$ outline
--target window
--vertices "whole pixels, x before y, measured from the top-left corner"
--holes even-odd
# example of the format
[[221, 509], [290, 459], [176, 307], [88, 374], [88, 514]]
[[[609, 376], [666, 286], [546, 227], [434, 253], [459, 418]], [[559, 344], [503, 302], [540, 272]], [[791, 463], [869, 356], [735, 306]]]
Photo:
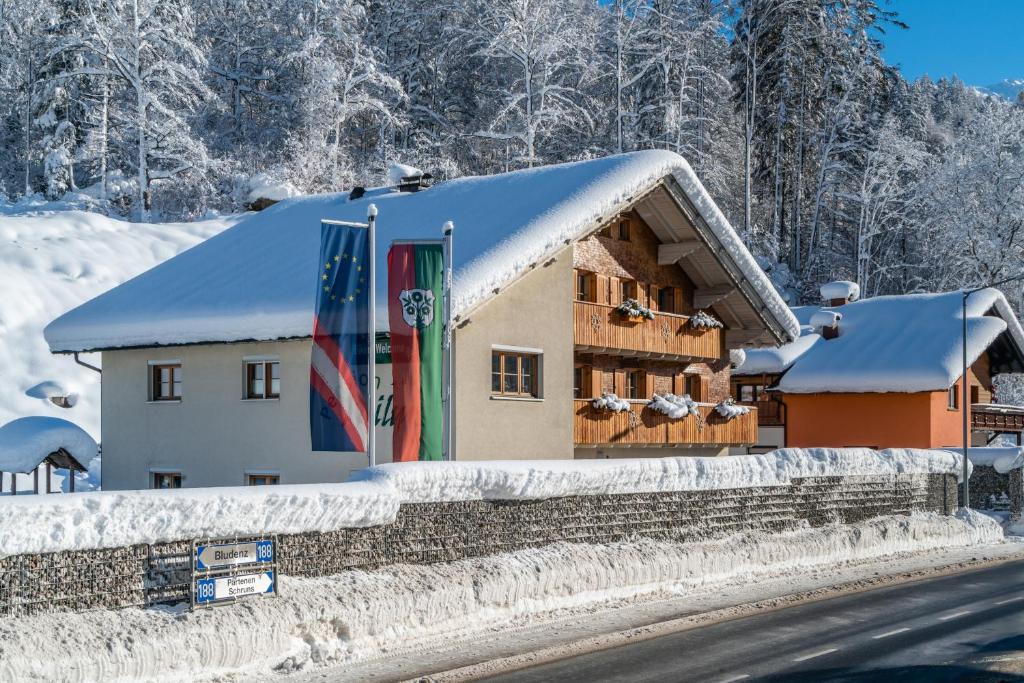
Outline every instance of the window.
[[532, 397], [539, 397], [539, 381], [540, 354], [495, 350], [492, 353], [492, 395], [527, 398]]
[[637, 285], [636, 281], [630, 280], [621, 280], [621, 300], [624, 301], [628, 299], [637, 299]]
[[955, 385], [948, 389], [947, 394], [947, 406], [949, 410], [959, 410], [959, 387]]
[[262, 486], [275, 485], [279, 484], [279, 475], [273, 474], [247, 474], [247, 485], [252, 486]]
[[574, 367], [573, 382], [573, 394], [575, 398], [587, 398], [596, 395], [591, 386], [593, 374], [592, 367], [581, 365]]
[[675, 287], [664, 287], [658, 290], [657, 303], [659, 311], [671, 313], [676, 313], [675, 302]]
[[642, 387], [643, 383], [643, 372], [635, 369], [625, 370], [625, 394], [624, 398], [636, 400], [641, 398]]
[[977, 385], [971, 385], [970, 390], [970, 396], [971, 404], [975, 405], [980, 403], [980, 387]]
[[157, 364], [152, 366], [152, 401], [179, 401], [182, 396], [182, 366], [178, 364]]
[[152, 489], [177, 489], [181, 488], [182, 482], [182, 475], [178, 472], [154, 472], [152, 475]]
[[751, 403], [756, 402], [757, 398], [755, 387], [752, 385], [740, 385], [739, 398], [739, 402]]
[[269, 360], [249, 361], [245, 362], [246, 386], [246, 399], [271, 399], [280, 397], [280, 365], [278, 361]]
[[591, 302], [596, 301], [596, 278], [594, 274], [582, 271], [577, 271], [576, 276], [576, 299], [580, 301]]
[[618, 221], [617, 230], [617, 238], [623, 241], [630, 241], [631, 234], [630, 227], [630, 220], [627, 218], [623, 218]]

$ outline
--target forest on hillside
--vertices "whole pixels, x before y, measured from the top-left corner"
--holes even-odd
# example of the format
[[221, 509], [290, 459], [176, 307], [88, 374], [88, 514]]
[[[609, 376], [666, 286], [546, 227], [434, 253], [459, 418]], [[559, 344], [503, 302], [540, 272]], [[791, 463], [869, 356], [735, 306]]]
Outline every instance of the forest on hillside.
[[[386, 166], [395, 160], [420, 167], [443, 179], [653, 148], [674, 150], [686, 157], [790, 301], [817, 300], [816, 286], [836, 277], [856, 280], [866, 295], [948, 289], [1013, 275], [1024, 266], [1024, 106], [951, 80], [907, 82], [880, 54], [887, 32], [911, 30], [877, 0], [149, 0], [0, 0], [0, 202], [40, 193], [54, 200], [79, 191], [92, 198], [94, 208], [140, 219], [168, 219], [241, 209], [255, 178], [290, 182], [305, 193], [384, 183]], [[1020, 308], [1020, 286], [1007, 292]]]

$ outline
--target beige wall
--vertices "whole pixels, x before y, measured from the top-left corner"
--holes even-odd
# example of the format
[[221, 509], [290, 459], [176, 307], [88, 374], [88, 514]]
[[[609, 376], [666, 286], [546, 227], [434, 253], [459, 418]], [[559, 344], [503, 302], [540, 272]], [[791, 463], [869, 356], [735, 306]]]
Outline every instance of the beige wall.
[[598, 447], [582, 447], [576, 448], [574, 458], [579, 459], [610, 459], [635, 458], [698, 457], [715, 457], [727, 455], [729, 450], [727, 447], [698, 446], [688, 447], [630, 447], [600, 446]]
[[[365, 455], [311, 451], [308, 415], [310, 341], [206, 345], [107, 352], [103, 354], [102, 410], [103, 489], [149, 488], [151, 470], [181, 471], [184, 487], [244, 485], [246, 471], [280, 473], [281, 484], [346, 481], [351, 471], [366, 466]], [[281, 398], [272, 400], [244, 400], [243, 360], [246, 356], [277, 356], [281, 364]], [[183, 368], [183, 399], [178, 403], [149, 403], [149, 361], [181, 360]], [[378, 460], [390, 460], [390, 430], [378, 430], [386, 458]], [[382, 379], [390, 386], [390, 372]]]
[[[456, 418], [455, 449], [457, 460], [573, 458], [573, 308], [572, 247], [566, 247], [553, 258], [535, 268], [471, 314], [465, 323], [456, 328], [455, 391]], [[492, 398], [490, 394], [491, 370], [491, 350], [494, 345], [542, 349], [542, 399], [534, 400]]]

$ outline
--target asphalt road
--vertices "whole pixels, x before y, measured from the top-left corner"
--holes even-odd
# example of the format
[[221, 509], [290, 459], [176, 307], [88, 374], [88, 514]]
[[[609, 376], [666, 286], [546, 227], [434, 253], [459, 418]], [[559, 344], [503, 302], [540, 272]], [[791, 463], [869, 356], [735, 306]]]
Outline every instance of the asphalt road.
[[486, 679], [489, 683], [580, 682], [618, 681], [726, 683], [736, 681], [928, 681], [1003, 681], [1024, 683], [1024, 559], [984, 569], [873, 590], [734, 619], [612, 649], [582, 655]]

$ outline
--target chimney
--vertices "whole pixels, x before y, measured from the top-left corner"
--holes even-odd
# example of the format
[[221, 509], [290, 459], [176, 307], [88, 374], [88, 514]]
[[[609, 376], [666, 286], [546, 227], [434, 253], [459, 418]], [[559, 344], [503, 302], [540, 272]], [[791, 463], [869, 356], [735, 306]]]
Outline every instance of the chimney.
[[826, 340], [835, 339], [840, 335], [839, 323], [842, 318], [842, 314], [835, 311], [822, 310], [813, 314], [810, 319], [810, 326]]
[[412, 166], [398, 163], [393, 163], [389, 166], [388, 173], [390, 184], [396, 188], [399, 192], [415, 192], [430, 187], [432, 183], [432, 175]]
[[820, 287], [820, 293], [827, 306], [841, 306], [858, 300], [860, 293], [859, 285], [850, 281], [834, 281], [825, 284]]

